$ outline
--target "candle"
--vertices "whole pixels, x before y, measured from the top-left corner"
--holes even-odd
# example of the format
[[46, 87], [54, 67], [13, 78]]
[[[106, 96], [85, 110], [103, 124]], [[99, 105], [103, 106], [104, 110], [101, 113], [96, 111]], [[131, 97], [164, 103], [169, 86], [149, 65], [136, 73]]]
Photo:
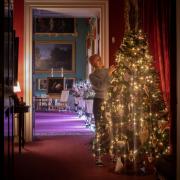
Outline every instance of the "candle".
[[51, 77], [53, 77], [53, 68], [51, 68]]
[[61, 69], [61, 77], [65, 76], [63, 74], [63, 66]]

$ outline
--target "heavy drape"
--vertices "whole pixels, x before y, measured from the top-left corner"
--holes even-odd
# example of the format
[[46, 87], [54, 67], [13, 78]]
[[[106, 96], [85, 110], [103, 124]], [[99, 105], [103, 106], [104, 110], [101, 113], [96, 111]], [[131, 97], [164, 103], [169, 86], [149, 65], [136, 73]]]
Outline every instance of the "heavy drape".
[[170, 126], [170, 143], [172, 152], [172, 154], [175, 148], [174, 141], [174, 134], [172, 126], [175, 124], [174, 119], [170, 118], [172, 117], [172, 107], [170, 107], [171, 102], [171, 98], [172, 92], [170, 92], [171, 88], [171, 83], [170, 79], [173, 79], [169, 76], [171, 75], [170, 70], [171, 69], [170, 65], [170, 61], [175, 61], [175, 59], [170, 59], [171, 45], [172, 47], [171, 40], [171, 27], [172, 21], [171, 23], [172, 6], [171, 2], [168, 0], [149, 0], [151, 1], [143, 0], [139, 0], [139, 24], [140, 26], [144, 31], [147, 35], [148, 40], [151, 53], [154, 58], [154, 60], [156, 68], [160, 75], [161, 88], [165, 102], [169, 112]]
[[139, 22], [140, 28], [142, 28], [147, 35], [147, 36], [149, 43], [151, 54], [153, 55], [156, 68], [160, 75], [161, 85], [161, 87], [164, 99], [169, 111], [170, 111], [170, 57], [170, 1], [168, 0], [153, 0], [149, 1], [145, 0], [139, 0]]

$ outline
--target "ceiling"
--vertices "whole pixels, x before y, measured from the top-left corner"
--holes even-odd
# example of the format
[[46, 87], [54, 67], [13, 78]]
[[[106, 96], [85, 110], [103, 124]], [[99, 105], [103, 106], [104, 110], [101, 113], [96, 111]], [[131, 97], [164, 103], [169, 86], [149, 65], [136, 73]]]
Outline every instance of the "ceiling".
[[34, 9], [33, 12], [33, 16], [42, 17], [51, 17], [49, 16], [58, 17], [75, 17], [82, 18], [95, 17], [99, 17], [100, 13], [100, 9], [96, 8], [88, 8], [84, 9], [80, 8], [43, 8], [39, 9]]

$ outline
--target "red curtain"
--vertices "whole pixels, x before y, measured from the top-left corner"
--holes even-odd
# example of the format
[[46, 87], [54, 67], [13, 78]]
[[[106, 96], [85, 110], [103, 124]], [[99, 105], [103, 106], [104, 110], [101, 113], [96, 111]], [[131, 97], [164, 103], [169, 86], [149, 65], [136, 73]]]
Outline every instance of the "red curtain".
[[171, 4], [169, 0], [139, 0], [139, 24], [140, 26], [147, 35], [147, 36], [149, 43], [151, 53], [154, 58], [154, 61], [156, 68], [160, 75], [161, 88], [165, 102], [167, 106], [169, 112], [170, 126], [170, 139], [171, 153], [173, 153], [175, 145], [172, 143], [174, 142], [173, 131], [172, 125], [174, 124], [174, 120], [171, 118], [172, 112], [170, 105], [171, 104], [170, 89], [171, 85], [170, 78], [170, 42], [171, 36], [170, 31], [171, 21]]
[[149, 0], [151, 1], [143, 0], [139, 0], [139, 13], [140, 11], [139, 20], [140, 28], [142, 28], [147, 35], [147, 36], [149, 43], [151, 53], [154, 58], [155, 65], [158, 72], [160, 73], [161, 87], [163, 94], [164, 99], [169, 111], [170, 111], [170, 58], [170, 45], [169, 41], [170, 37], [170, 1], [168, 0]]

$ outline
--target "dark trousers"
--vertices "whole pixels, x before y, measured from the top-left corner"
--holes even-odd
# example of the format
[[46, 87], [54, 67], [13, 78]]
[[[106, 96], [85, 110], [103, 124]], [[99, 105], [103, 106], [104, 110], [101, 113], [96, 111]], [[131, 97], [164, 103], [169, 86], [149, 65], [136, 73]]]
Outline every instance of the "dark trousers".
[[98, 98], [94, 98], [93, 105], [93, 111], [95, 122], [96, 125], [97, 123], [97, 121], [99, 121], [102, 114], [101, 107], [104, 101], [104, 99]]
[[95, 138], [93, 142], [93, 146], [92, 150], [93, 150], [95, 156], [100, 156], [108, 152], [109, 148], [109, 135], [107, 125], [107, 121], [105, 116], [105, 112], [103, 109], [103, 112], [101, 106], [103, 105], [104, 101], [104, 99], [96, 98], [94, 98], [93, 107], [93, 111], [95, 120], [95, 124], [96, 132]]

